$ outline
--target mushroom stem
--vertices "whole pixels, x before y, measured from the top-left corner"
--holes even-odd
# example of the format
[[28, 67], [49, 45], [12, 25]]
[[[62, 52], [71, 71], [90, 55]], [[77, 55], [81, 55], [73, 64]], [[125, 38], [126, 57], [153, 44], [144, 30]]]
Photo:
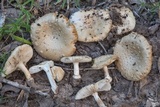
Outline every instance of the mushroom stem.
[[74, 73], [73, 78], [78, 79], [82, 78], [81, 77], [79, 73], [79, 62], [75, 62], [73, 63], [74, 65]]
[[103, 67], [105, 78], [109, 80], [110, 83], [112, 80], [111, 76], [109, 75], [108, 68], [109, 67], [105, 66]]
[[96, 101], [99, 106], [100, 107], [106, 107], [102, 100], [100, 98], [97, 92], [93, 93], [92, 95]]
[[57, 86], [55, 81], [52, 75], [52, 72], [49, 66], [49, 65], [46, 64], [44, 68], [43, 66], [43, 69], [46, 73], [50, 83], [52, 91], [56, 94], [56, 90], [58, 86]]
[[16, 66], [21, 70], [21, 72], [22, 70], [25, 75], [27, 79], [28, 80], [32, 80], [33, 79], [30, 73], [23, 63], [22, 62], [18, 62], [20, 63]]

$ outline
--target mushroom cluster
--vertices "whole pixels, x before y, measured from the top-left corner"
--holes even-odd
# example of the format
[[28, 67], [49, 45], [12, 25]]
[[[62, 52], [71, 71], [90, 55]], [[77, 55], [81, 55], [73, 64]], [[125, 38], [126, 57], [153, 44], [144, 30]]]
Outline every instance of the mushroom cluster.
[[[75, 44], [77, 41], [86, 42], [96, 42], [102, 40], [107, 36], [110, 31], [114, 31], [118, 35], [129, 33], [116, 42], [113, 54], [100, 56], [94, 59], [93, 60], [94, 61], [92, 67], [94, 69], [104, 69], [104, 78], [95, 83], [86, 86], [81, 89], [77, 93], [75, 98], [76, 100], [85, 98], [91, 95], [94, 97], [97, 103], [101, 107], [106, 107], [105, 105], [98, 95], [98, 92], [103, 91], [108, 91], [111, 89], [111, 85], [112, 77], [109, 75], [108, 66], [114, 62], [124, 78], [134, 81], [138, 81], [142, 79], [147, 76], [151, 69], [152, 61], [152, 48], [144, 36], [139, 34], [135, 32], [131, 32], [135, 26], [135, 17], [130, 9], [120, 5], [112, 5], [107, 9], [101, 9], [81, 10], [71, 15], [70, 19], [67, 19], [64, 15], [56, 13], [50, 13], [43, 16], [36, 20], [31, 26], [31, 39], [34, 47], [38, 54], [51, 61], [45, 61], [33, 66], [29, 68], [29, 70], [25, 67], [26, 63], [30, 60], [33, 54], [33, 49], [28, 45], [23, 45], [16, 48], [8, 59], [3, 70], [5, 72], [1, 75], [4, 77], [8, 75], [17, 69], [23, 71], [27, 79], [29, 87], [35, 87], [34, 80], [31, 75], [32, 74], [37, 73], [41, 71], [45, 71], [51, 86], [51, 90], [57, 95], [57, 85], [55, 81], [59, 82], [63, 79], [65, 72], [61, 67], [55, 66], [53, 61], [60, 61], [64, 63], [73, 63], [74, 67], [74, 73], [73, 78], [76, 80], [81, 78], [79, 67], [79, 63], [90, 62], [92, 61], [91, 57], [85, 55], [77, 56], [72, 56], [76, 49]], [[114, 22], [113, 18], [117, 18], [118, 22]]]

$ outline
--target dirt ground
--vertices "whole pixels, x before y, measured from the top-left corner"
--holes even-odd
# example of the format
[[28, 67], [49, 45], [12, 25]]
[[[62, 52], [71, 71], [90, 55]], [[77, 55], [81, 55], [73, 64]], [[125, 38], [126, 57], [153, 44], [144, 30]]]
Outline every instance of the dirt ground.
[[[63, 14], [68, 17], [74, 12], [79, 9], [94, 8], [107, 8], [111, 4], [118, 3], [126, 6], [132, 10], [136, 19], [136, 26], [134, 31], [145, 36], [148, 41], [152, 46], [153, 54], [153, 62], [151, 71], [147, 77], [140, 81], [134, 82], [128, 80], [121, 76], [120, 72], [116, 68], [114, 64], [109, 65], [109, 73], [113, 79], [111, 83], [112, 89], [106, 92], [99, 92], [99, 95], [107, 107], [160, 107], [160, 71], [159, 73], [157, 62], [160, 55], [160, 49], [158, 49], [160, 46], [160, 19], [158, 16], [158, 10], [154, 12], [150, 12], [150, 8], [143, 6], [138, 2], [139, 0], [93, 0], [82, 0], [80, 3], [80, 7], [76, 8], [72, 2], [70, 5], [69, 10], [60, 8], [60, 4], [52, 6], [55, 1], [52, 1], [48, 6], [44, 5], [40, 5], [38, 12], [35, 16], [37, 17], [42, 16], [47, 13], [57, 11]], [[17, 88], [11, 86], [4, 83], [0, 91], [1, 96], [0, 101], [0, 107], [98, 107], [97, 103], [92, 96], [86, 98], [82, 100], [75, 100], [75, 96], [78, 91], [83, 87], [90, 84], [94, 83], [104, 78], [104, 74], [102, 70], [90, 70], [84, 68], [91, 68], [92, 62], [90, 63], [80, 64], [80, 73], [83, 79], [77, 81], [72, 78], [73, 72], [73, 64], [64, 64], [60, 62], [55, 62], [55, 65], [61, 66], [65, 71], [65, 76], [62, 81], [57, 83], [58, 87], [58, 94], [56, 95], [50, 92], [51, 97], [46, 97], [35, 94], [30, 94]], [[103, 55], [108, 54], [112, 54], [116, 41], [123, 36], [117, 36], [110, 32], [106, 39], [102, 41], [98, 42], [88, 43], [76, 42], [76, 51], [74, 55], [87, 55], [93, 58]], [[5, 37], [0, 43], [1, 48], [0, 52], [9, 52], [15, 48], [19, 43], [14, 41], [10, 39], [6, 40]], [[36, 83], [40, 85], [50, 86], [46, 74], [43, 72], [41, 72], [33, 75]], [[7, 77], [7, 79], [18, 82], [25, 85], [25, 78], [23, 73], [16, 71]], [[28, 68], [41, 62], [45, 60], [34, 51], [34, 56], [27, 64]], [[153, 4], [157, 0], [142, 0], [148, 4]], [[8, 12], [13, 13], [8, 10], [12, 7], [5, 8]], [[30, 40], [29, 34], [26, 34], [26, 37]], [[15, 18], [18, 13], [13, 12]], [[32, 19], [31, 23], [35, 21]], [[16, 11], [20, 11], [17, 8]], [[104, 51], [103, 46], [105, 49]]]

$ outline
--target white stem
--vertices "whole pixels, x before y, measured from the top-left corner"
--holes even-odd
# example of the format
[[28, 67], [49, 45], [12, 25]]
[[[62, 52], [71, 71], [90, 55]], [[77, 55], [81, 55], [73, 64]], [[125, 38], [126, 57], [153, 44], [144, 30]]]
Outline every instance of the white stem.
[[75, 62], [73, 63], [74, 65], [74, 73], [73, 78], [78, 79], [82, 78], [81, 77], [79, 73], [79, 62]]
[[100, 107], [106, 107], [102, 100], [100, 98], [97, 92], [93, 93], [92, 95], [96, 101], [99, 106]]
[[108, 68], [109, 67], [105, 66], [103, 67], [105, 78], [109, 80], [110, 83], [112, 80], [111, 76], [109, 75]]
[[55, 81], [52, 75], [52, 73], [49, 65], [46, 64], [43, 68], [43, 69], [46, 73], [51, 86], [52, 91], [56, 94], [56, 90], [58, 86], [57, 86]]

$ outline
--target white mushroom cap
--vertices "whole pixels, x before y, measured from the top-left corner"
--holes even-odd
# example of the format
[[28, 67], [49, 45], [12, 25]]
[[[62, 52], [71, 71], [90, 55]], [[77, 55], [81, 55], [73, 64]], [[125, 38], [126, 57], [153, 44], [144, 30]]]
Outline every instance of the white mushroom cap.
[[65, 72], [64, 71], [61, 67], [55, 66], [51, 68], [53, 78], [58, 82], [62, 80], [64, 76]]
[[71, 56], [69, 57], [65, 57], [61, 58], [61, 62], [66, 63], [70, 63], [79, 62], [83, 63], [84, 62], [88, 62], [92, 61], [92, 58], [88, 56]]
[[96, 10], [92, 9], [93, 10], [87, 10], [89, 11], [83, 10], [79, 11], [74, 13], [74, 14], [71, 15], [70, 20], [75, 26], [78, 34], [78, 41], [87, 42], [91, 42], [103, 40], [108, 34], [111, 28], [112, 24], [112, 20], [110, 18], [109, 11], [106, 9], [107, 10], [97, 9]]
[[3, 67], [4, 75], [3, 72], [1, 76], [4, 77], [10, 74], [14, 71], [16, 70], [20, 70], [24, 72], [25, 75], [28, 80], [33, 79], [30, 74], [26, 67], [25, 66], [27, 62], [31, 59], [33, 55], [33, 51], [32, 47], [26, 44], [19, 46], [15, 48], [12, 52], [10, 56], [6, 62], [4, 68]]
[[94, 59], [94, 64], [93, 62], [92, 68], [97, 69], [101, 69], [105, 66], [107, 66], [114, 62], [117, 58], [117, 56], [115, 55], [103, 55]]
[[107, 79], [103, 79], [95, 83], [95, 87], [97, 91], [109, 91], [111, 88], [110, 80], [109, 82]]
[[102, 80], [101, 80], [94, 84], [90, 84], [90, 85], [84, 87], [78, 91], [75, 97], [76, 100], [81, 99], [83, 99], [91, 95], [95, 98], [96, 101], [99, 106], [100, 107], [106, 107], [103, 102], [98, 95], [98, 93], [96, 92], [101, 91], [109, 91], [111, 88], [110, 82], [108, 80], [104, 79]]
[[114, 31], [117, 35], [121, 35], [122, 34], [127, 33], [133, 30], [136, 24], [136, 21], [134, 16], [131, 10], [128, 8], [124, 6], [117, 4], [113, 4], [115, 5], [111, 5], [109, 9], [110, 11], [111, 17], [113, 22], [113, 26], [112, 31]]
[[148, 42], [145, 37], [137, 33], [133, 32], [124, 37], [119, 41], [116, 44], [114, 48], [114, 54], [119, 58], [116, 61], [116, 65], [118, 69], [124, 77], [128, 79], [129, 80], [137, 81], [146, 77], [149, 72], [150, 72], [152, 63], [152, 48], [150, 44]]
[[91, 85], [88, 85], [84, 87], [78, 91], [75, 97], [76, 100], [83, 99], [87, 97], [92, 95], [93, 93], [97, 92], [95, 87], [94, 84], [89, 84]]
[[35, 23], [32, 23], [31, 28], [31, 37], [33, 45], [35, 49], [42, 57], [56, 61], [60, 60], [60, 58], [64, 56], [68, 56], [72, 55], [75, 51], [76, 50], [75, 43], [77, 40], [77, 33], [75, 28], [64, 15], [55, 13], [49, 13], [36, 20]]
[[65, 57], [61, 58], [61, 62], [66, 63], [73, 63], [74, 67], [74, 73], [73, 78], [78, 79], [82, 78], [81, 77], [79, 74], [79, 63], [89, 62], [92, 61], [92, 58], [88, 56], [72, 56], [68, 57]]
[[42, 65], [46, 65], [45, 64], [49, 65], [49, 67], [53, 67], [54, 66], [54, 62], [52, 61], [45, 61], [43, 62], [42, 62], [39, 64], [35, 66], [30, 67], [29, 72], [32, 74], [40, 72], [42, 69], [43, 71]]

